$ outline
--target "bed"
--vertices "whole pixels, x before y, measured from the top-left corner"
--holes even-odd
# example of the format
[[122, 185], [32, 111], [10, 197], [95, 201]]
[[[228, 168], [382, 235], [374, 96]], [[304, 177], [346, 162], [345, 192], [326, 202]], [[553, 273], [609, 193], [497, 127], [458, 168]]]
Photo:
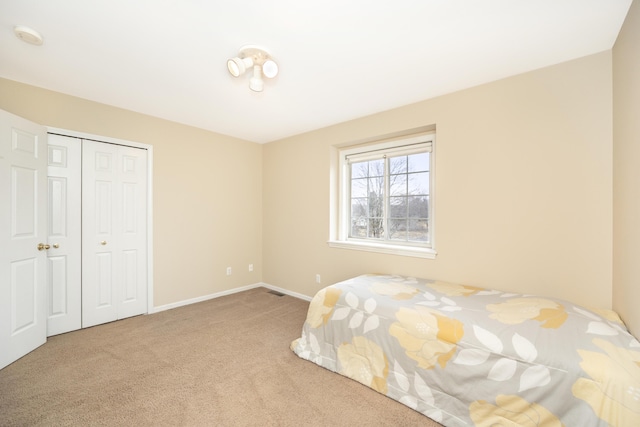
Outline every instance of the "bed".
[[615, 312], [583, 308], [565, 301], [395, 275], [364, 275], [323, 288], [312, 299], [300, 338], [292, 342], [291, 348], [299, 357], [355, 380], [447, 426], [640, 426], [640, 343], [628, 331]]

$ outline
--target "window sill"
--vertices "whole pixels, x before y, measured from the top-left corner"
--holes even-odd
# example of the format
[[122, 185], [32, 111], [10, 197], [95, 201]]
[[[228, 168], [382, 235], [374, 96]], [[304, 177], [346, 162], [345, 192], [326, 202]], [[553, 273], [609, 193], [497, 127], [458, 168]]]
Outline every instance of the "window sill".
[[427, 248], [377, 243], [364, 242], [344, 241], [331, 240], [327, 242], [329, 247], [336, 248], [373, 252], [396, 255], [422, 258], [429, 259], [435, 259], [437, 254], [435, 250]]

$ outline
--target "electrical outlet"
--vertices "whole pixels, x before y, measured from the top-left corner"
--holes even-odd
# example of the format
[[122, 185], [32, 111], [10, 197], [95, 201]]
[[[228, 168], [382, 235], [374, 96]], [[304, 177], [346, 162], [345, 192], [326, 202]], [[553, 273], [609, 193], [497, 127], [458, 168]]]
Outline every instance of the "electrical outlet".
[[249, 272], [251, 272], [255, 269], [254, 268], [253, 264], [249, 264], [248, 268]]
[[320, 274], [316, 274], [316, 283], [320, 284], [321, 282], [321, 278]]
[[226, 272], [226, 273], [229, 277], [232, 273], [232, 269], [231, 267], [227, 267]]

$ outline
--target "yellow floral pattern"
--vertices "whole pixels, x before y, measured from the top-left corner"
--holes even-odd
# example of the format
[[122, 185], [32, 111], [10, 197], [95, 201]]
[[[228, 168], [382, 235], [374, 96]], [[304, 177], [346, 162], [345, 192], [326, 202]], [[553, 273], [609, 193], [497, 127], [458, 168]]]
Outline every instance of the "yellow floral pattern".
[[307, 319], [308, 324], [313, 328], [317, 328], [327, 323], [342, 292], [341, 290], [331, 286], [326, 288], [325, 288], [318, 292], [316, 297], [311, 302], [308, 310]]
[[400, 345], [409, 357], [418, 362], [418, 366], [424, 369], [432, 369], [438, 363], [443, 369], [456, 351], [456, 344], [464, 334], [462, 322], [449, 318], [437, 312], [426, 307], [418, 306], [414, 309], [400, 308], [396, 315], [398, 321], [391, 325], [389, 332], [393, 337], [397, 338]]
[[563, 305], [549, 299], [530, 297], [523, 297], [519, 298], [511, 298], [502, 303], [494, 304], [490, 304], [486, 306], [487, 310], [493, 313], [489, 317], [506, 324], [519, 324], [527, 320], [536, 320], [541, 322], [541, 327], [546, 328], [559, 328], [566, 320], [568, 316]]
[[624, 323], [623, 322], [619, 316], [615, 311], [597, 308], [591, 307], [588, 309], [596, 313], [605, 319], [611, 322], [613, 322], [621, 325]]
[[[604, 353], [579, 349], [578, 352], [582, 359], [581, 368], [593, 379], [579, 378], [574, 384], [572, 390], [574, 396], [588, 403], [601, 419], [612, 425], [624, 425], [620, 422], [625, 419], [628, 425], [640, 426], [640, 352], [618, 347], [600, 338], [594, 338], [593, 342], [598, 348], [602, 349]], [[622, 382], [614, 388], [605, 386], [609, 384], [610, 378], [614, 378]]]
[[383, 394], [387, 394], [387, 378], [389, 370], [389, 363], [387, 358], [380, 346], [364, 337], [357, 336], [353, 338], [351, 343], [345, 343], [339, 346], [337, 350], [337, 356], [340, 363], [339, 373], [355, 380]]
[[407, 300], [412, 298], [419, 293], [419, 289], [413, 286], [404, 283], [384, 282], [374, 282], [370, 288], [371, 291], [379, 295], [388, 296], [394, 299], [399, 300]]
[[449, 283], [438, 281], [427, 284], [427, 287], [437, 291], [445, 295], [450, 296], [469, 296], [477, 293], [483, 290], [483, 288]]
[[530, 403], [516, 395], [498, 395], [496, 398], [496, 406], [483, 400], [475, 401], [470, 405], [469, 410], [472, 419], [476, 427], [559, 427], [563, 426], [559, 419], [544, 407], [536, 403]]

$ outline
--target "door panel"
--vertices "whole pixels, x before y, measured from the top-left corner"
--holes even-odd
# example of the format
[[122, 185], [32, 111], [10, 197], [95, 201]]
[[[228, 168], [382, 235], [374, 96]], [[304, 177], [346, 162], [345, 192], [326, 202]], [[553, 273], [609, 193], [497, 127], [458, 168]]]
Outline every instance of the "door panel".
[[0, 200], [4, 201], [0, 206], [0, 282], [0, 369], [46, 342], [46, 297], [45, 288], [46, 266], [46, 250], [38, 251], [38, 243], [46, 243], [46, 203], [47, 197], [46, 154], [47, 136], [44, 128], [12, 114], [0, 110]]
[[38, 282], [38, 267], [37, 260], [31, 259], [16, 261], [11, 263], [11, 283], [12, 307], [20, 307], [20, 310], [12, 310], [11, 335], [18, 334], [34, 326], [38, 320], [37, 315]]
[[137, 290], [137, 250], [129, 250], [123, 252], [123, 302], [133, 302], [138, 299]]
[[95, 255], [96, 259], [96, 272], [95, 281], [97, 288], [97, 295], [96, 308], [101, 310], [112, 309], [114, 312], [114, 318], [109, 320], [117, 320], [117, 314], [114, 302], [114, 292], [112, 278], [112, 272], [113, 266], [111, 253], [103, 252]]
[[122, 202], [119, 211], [121, 218], [121, 230], [122, 290], [120, 296], [119, 319], [146, 313], [147, 309], [147, 276], [146, 261], [147, 255], [146, 248], [147, 236], [146, 232], [147, 204], [147, 151], [130, 147], [120, 147], [120, 179]]
[[83, 140], [82, 203], [83, 207], [82, 218], [83, 263], [82, 282], [82, 326], [86, 327], [117, 320], [116, 291], [113, 282], [112, 272], [119, 268], [116, 256], [118, 243], [114, 237], [114, 230], [118, 228], [113, 205], [118, 199], [115, 171], [113, 167], [113, 160], [117, 146]]
[[69, 291], [66, 285], [68, 272], [65, 257], [61, 256], [48, 256], [48, 274], [49, 294], [48, 330], [47, 335], [49, 336], [53, 335], [51, 332], [52, 323], [55, 319], [68, 313], [70, 308], [69, 299]]
[[82, 326], [86, 327], [140, 314], [146, 313], [147, 307], [146, 241], [146, 200], [147, 194], [146, 171], [146, 150], [85, 140], [83, 144], [83, 184], [82, 188], [83, 220]]
[[34, 196], [37, 192], [37, 170], [33, 169], [13, 166], [11, 170], [12, 187], [11, 191], [12, 197], [11, 203], [12, 215], [12, 233], [11, 237], [15, 239], [35, 237], [37, 232], [37, 213], [35, 210], [37, 207], [37, 201]]
[[49, 233], [48, 242], [51, 247], [48, 251], [48, 287], [48, 310], [47, 335], [50, 336], [71, 331], [81, 328], [81, 195], [81, 139], [57, 135], [48, 135], [48, 193], [49, 197], [48, 208]]

